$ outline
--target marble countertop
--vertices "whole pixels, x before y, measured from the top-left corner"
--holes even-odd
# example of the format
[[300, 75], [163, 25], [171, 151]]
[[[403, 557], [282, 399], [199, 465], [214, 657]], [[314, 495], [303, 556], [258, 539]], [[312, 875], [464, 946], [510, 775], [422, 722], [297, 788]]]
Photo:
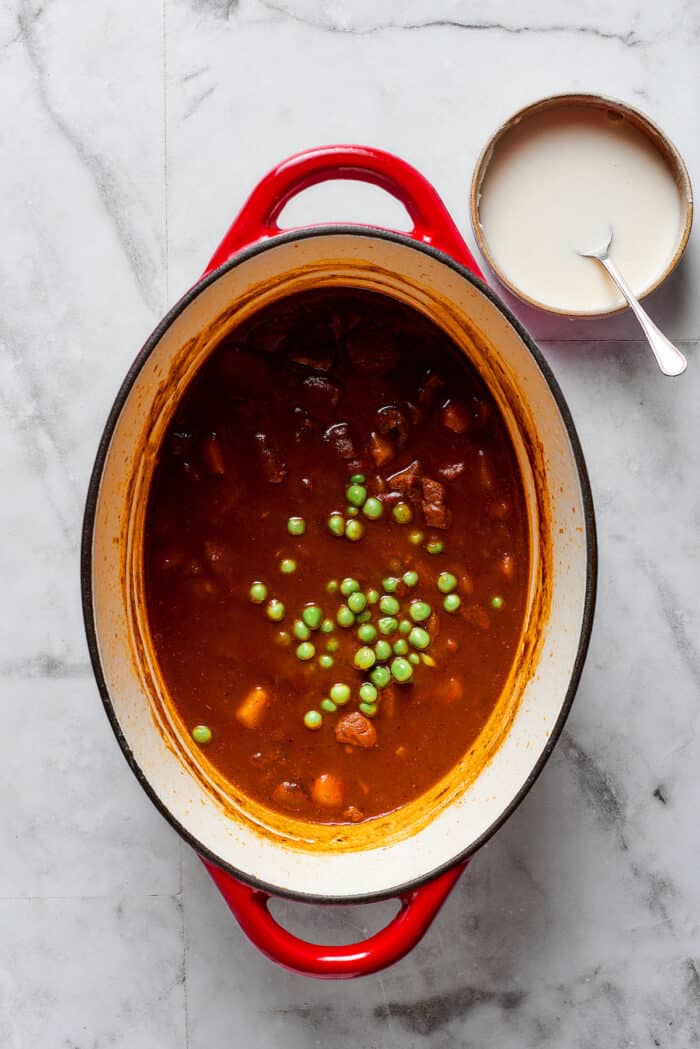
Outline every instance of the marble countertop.
[[[576, 89], [601, 91], [639, 105], [668, 130], [700, 180], [697, 70], [700, 63], [700, 6], [693, 0], [585, 0], [573, 6], [546, 0], [353, 0], [6, 0], [0, 7], [0, 230], [0, 427], [3, 613], [0, 640], [0, 1045], [5, 1049], [220, 1049], [224, 1047], [370, 1049], [689, 1047], [700, 1044], [700, 605], [700, 366], [700, 238], [693, 237], [681, 267], [648, 304], [654, 316], [688, 353], [689, 369], [680, 381], [662, 379], [629, 316], [574, 325], [518, 311], [540, 342], [570, 403], [589, 464], [600, 529], [599, 605], [589, 657], [568, 727], [543, 775], [513, 818], [479, 854], [418, 949], [380, 976], [348, 984], [319, 984], [277, 970], [249, 946], [198, 863], [151, 806], [124, 763], [103, 714], [86, 656], [79, 601], [78, 550], [83, 501], [96, 443], [117, 386], [148, 332], [199, 273], [250, 188], [274, 162], [301, 148], [332, 141], [367, 142], [403, 155], [432, 179], [468, 240], [467, 192], [471, 169], [484, 138], [517, 107], [544, 94]], [[400, 224], [400, 209], [377, 190], [345, 184], [314, 190], [289, 207], [288, 222], [338, 218]], [[393, 905], [328, 910], [281, 903], [275, 910], [292, 929], [340, 943], [381, 927]]]

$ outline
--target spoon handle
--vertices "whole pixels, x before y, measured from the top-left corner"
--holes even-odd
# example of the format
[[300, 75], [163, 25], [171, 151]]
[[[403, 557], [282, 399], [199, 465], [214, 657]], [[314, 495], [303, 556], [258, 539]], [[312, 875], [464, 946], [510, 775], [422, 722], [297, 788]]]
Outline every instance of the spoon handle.
[[598, 259], [604, 267], [623, 295], [634, 313], [642, 328], [662, 373], [668, 376], [675, 376], [683, 373], [688, 365], [685, 356], [666, 337], [654, 323], [643, 308], [613, 261], [608, 256]]

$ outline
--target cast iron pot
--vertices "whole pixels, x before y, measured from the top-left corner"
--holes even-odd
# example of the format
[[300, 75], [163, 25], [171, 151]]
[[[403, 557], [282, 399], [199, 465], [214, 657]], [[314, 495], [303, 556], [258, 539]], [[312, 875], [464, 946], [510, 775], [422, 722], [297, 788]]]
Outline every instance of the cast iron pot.
[[[302, 153], [283, 162], [259, 183], [216, 251], [201, 280], [173, 308], [148, 339], [121, 386], [100, 443], [88, 493], [81, 555], [84, 616], [92, 663], [105, 708], [126, 759], [151, 800], [202, 859], [246, 934], [268, 957], [294, 971], [326, 978], [364, 975], [397, 961], [420, 939], [473, 854], [518, 806], [544, 765], [566, 720], [580, 675], [592, 625], [596, 572], [594, 515], [584, 459], [562, 392], [532, 339], [482, 280], [478, 267], [433, 187], [413, 168], [392, 155], [358, 146], [333, 146]], [[223, 782], [188, 735], [167, 697], [144, 614], [142, 552], [144, 517], [149, 485], [160, 442], [187, 384], [224, 335], [256, 310], [294, 291], [340, 285], [373, 289], [412, 305], [443, 327], [486, 379], [503, 412], [516, 450], [528, 501], [532, 554], [527, 617], [518, 654], [501, 701], [470, 756], [421, 798], [386, 817], [353, 826], [319, 827], [271, 814]], [[358, 179], [384, 188], [405, 206], [414, 227], [409, 234], [359, 225], [322, 225], [282, 232], [276, 222], [284, 205], [302, 189], [328, 179]], [[320, 903], [359, 903], [397, 896], [401, 909], [388, 926], [362, 943], [339, 947], [309, 944], [279, 927], [267, 907], [272, 894]]]

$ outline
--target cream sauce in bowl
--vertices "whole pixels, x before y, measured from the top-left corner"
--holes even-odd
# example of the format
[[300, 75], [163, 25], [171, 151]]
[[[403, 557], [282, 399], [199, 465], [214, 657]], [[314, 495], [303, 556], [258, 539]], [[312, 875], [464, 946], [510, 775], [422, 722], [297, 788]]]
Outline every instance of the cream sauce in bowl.
[[543, 308], [571, 314], [601, 314], [619, 309], [625, 302], [601, 266], [577, 254], [577, 250], [594, 248], [606, 242], [610, 227], [615, 232], [610, 253], [638, 297], [652, 289], [671, 267], [686, 238], [690, 190], [684, 197], [671, 161], [649, 136], [612, 104], [579, 104], [562, 100], [562, 104], [522, 114], [496, 139], [491, 156], [482, 161], [476, 200], [481, 245], [500, 278], [518, 295]]

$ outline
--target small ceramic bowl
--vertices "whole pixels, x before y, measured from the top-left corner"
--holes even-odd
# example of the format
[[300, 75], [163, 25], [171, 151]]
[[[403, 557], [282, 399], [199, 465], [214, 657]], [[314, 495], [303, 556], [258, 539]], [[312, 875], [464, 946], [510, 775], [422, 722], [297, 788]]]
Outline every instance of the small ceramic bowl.
[[627, 308], [625, 304], [599, 309], [565, 309], [540, 301], [517, 286], [495, 260], [480, 219], [480, 208], [484, 183], [496, 150], [513, 130], [532, 118], [550, 110], [587, 107], [603, 111], [613, 120], [626, 121], [650, 140], [666, 162], [678, 188], [681, 212], [678, 237], [674, 251], [663, 272], [639, 293], [638, 298], [644, 298], [657, 288], [675, 269], [687, 244], [692, 224], [693, 212], [693, 192], [688, 170], [680, 152], [660, 128], [641, 112], [620, 101], [596, 94], [564, 94], [547, 97], [535, 102], [513, 114], [488, 140], [477, 161], [471, 183], [470, 214], [473, 231], [480, 250], [490, 268], [504, 286], [525, 303], [549, 313], [573, 317], [601, 317], [615, 314]]

